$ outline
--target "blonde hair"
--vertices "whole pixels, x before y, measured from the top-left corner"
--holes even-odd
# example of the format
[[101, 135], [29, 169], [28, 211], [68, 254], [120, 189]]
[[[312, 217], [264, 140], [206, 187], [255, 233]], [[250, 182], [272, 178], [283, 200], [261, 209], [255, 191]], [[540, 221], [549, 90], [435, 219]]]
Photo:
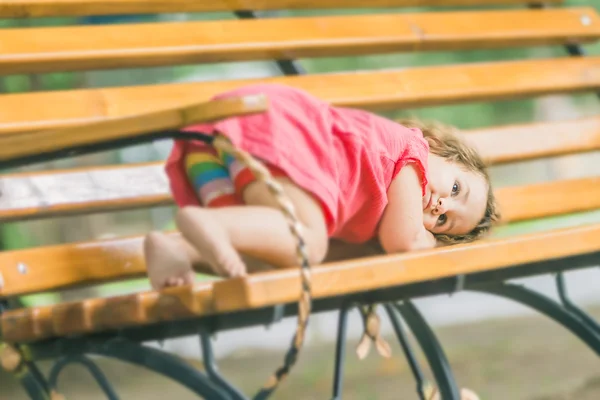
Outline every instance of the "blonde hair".
[[445, 244], [469, 243], [481, 238], [489, 233], [493, 225], [500, 220], [500, 215], [487, 170], [487, 165], [479, 154], [471, 147], [462, 141], [457, 134], [457, 129], [453, 127], [434, 122], [425, 122], [415, 119], [404, 119], [397, 121], [404, 126], [421, 130], [429, 145], [431, 153], [462, 166], [469, 171], [480, 174], [486, 180], [488, 187], [488, 193], [486, 207], [484, 216], [473, 230], [466, 234], [462, 235], [456, 235], [434, 234], [437, 240]]

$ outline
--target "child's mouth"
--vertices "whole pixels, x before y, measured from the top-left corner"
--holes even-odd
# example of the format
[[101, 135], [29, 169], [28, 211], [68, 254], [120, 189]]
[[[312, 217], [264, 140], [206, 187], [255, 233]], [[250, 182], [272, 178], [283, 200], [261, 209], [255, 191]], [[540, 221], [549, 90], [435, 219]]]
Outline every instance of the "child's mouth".
[[423, 209], [426, 210], [430, 208], [432, 200], [432, 193], [430, 193], [429, 196], [429, 198], [426, 205], [425, 205]]

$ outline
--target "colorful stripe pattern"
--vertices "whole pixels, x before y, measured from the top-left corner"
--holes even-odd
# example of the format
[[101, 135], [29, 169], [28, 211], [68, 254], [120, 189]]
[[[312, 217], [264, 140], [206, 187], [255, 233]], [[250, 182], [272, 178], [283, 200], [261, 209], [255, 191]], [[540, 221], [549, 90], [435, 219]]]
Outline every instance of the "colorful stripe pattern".
[[[255, 179], [251, 171], [229, 154], [220, 152], [209, 146], [195, 146], [186, 156], [185, 160], [187, 175], [203, 207], [219, 207], [243, 204], [241, 193], [244, 188]], [[274, 176], [286, 176], [283, 172], [271, 166], [267, 166]]]

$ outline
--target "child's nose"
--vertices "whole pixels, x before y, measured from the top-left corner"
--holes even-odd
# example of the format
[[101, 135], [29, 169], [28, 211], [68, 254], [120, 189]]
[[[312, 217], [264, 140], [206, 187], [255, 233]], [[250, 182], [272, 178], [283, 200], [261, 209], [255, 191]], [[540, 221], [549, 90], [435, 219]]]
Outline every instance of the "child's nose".
[[443, 214], [447, 212], [447, 203], [448, 203], [445, 199], [441, 198], [440, 198], [434, 210], [434, 214], [439, 215]]

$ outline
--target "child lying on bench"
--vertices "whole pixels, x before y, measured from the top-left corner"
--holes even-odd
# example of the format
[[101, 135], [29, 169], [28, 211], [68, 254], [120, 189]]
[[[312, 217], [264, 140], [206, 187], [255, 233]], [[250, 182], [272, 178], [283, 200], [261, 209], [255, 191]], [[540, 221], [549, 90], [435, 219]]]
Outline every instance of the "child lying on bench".
[[[298, 89], [282, 85], [256, 84], [221, 94], [217, 98], [263, 94], [270, 100], [267, 112], [188, 127], [186, 131], [210, 134], [217, 132], [227, 137], [236, 147], [248, 152], [264, 163], [292, 201], [302, 226], [310, 263], [318, 264], [326, 257], [330, 237], [357, 244], [376, 239], [387, 254], [434, 247], [439, 244], [470, 242], [485, 235], [498, 217], [495, 201], [484, 163], [478, 154], [455, 136], [449, 128], [422, 124], [410, 121], [401, 124], [362, 110], [335, 107]], [[149, 280], [155, 289], [192, 283], [195, 269], [208, 265], [213, 273], [225, 277], [242, 276], [249, 272], [240, 254], [263, 261], [275, 267], [288, 267], [296, 263], [295, 243], [286, 221], [265, 184], [256, 180], [252, 173], [229, 154], [221, 154], [203, 142], [177, 140], [166, 165], [174, 200], [180, 208], [175, 221], [183, 237], [175, 239], [154, 231], [146, 237], [145, 249]]]
[[[413, 122], [397, 123], [365, 111], [332, 106], [300, 90], [285, 86], [264, 84], [245, 87], [222, 94], [216, 98], [265, 94], [269, 100], [268, 112], [226, 119], [216, 123], [191, 126], [186, 131], [223, 135], [238, 149], [245, 151], [263, 163], [291, 201], [301, 224], [309, 264], [319, 264], [326, 257], [330, 237], [358, 245], [376, 239], [384, 251], [390, 253], [429, 248], [442, 244], [469, 242], [483, 236], [498, 218], [495, 201], [484, 163], [476, 152], [460, 141], [448, 128], [428, 126]], [[149, 278], [154, 289], [193, 283], [195, 269], [231, 278], [246, 275], [254, 264], [243, 262], [242, 255], [281, 268], [297, 265], [296, 240], [275, 198], [264, 182], [258, 180], [248, 168], [233, 157], [199, 141], [177, 140], [167, 162], [166, 169], [174, 199], [180, 208], [175, 220], [182, 237], [171, 237], [154, 231], [145, 238], [144, 248]], [[461, 400], [478, 400], [477, 395], [467, 389], [461, 389]], [[433, 392], [429, 399], [439, 400], [439, 393]]]

